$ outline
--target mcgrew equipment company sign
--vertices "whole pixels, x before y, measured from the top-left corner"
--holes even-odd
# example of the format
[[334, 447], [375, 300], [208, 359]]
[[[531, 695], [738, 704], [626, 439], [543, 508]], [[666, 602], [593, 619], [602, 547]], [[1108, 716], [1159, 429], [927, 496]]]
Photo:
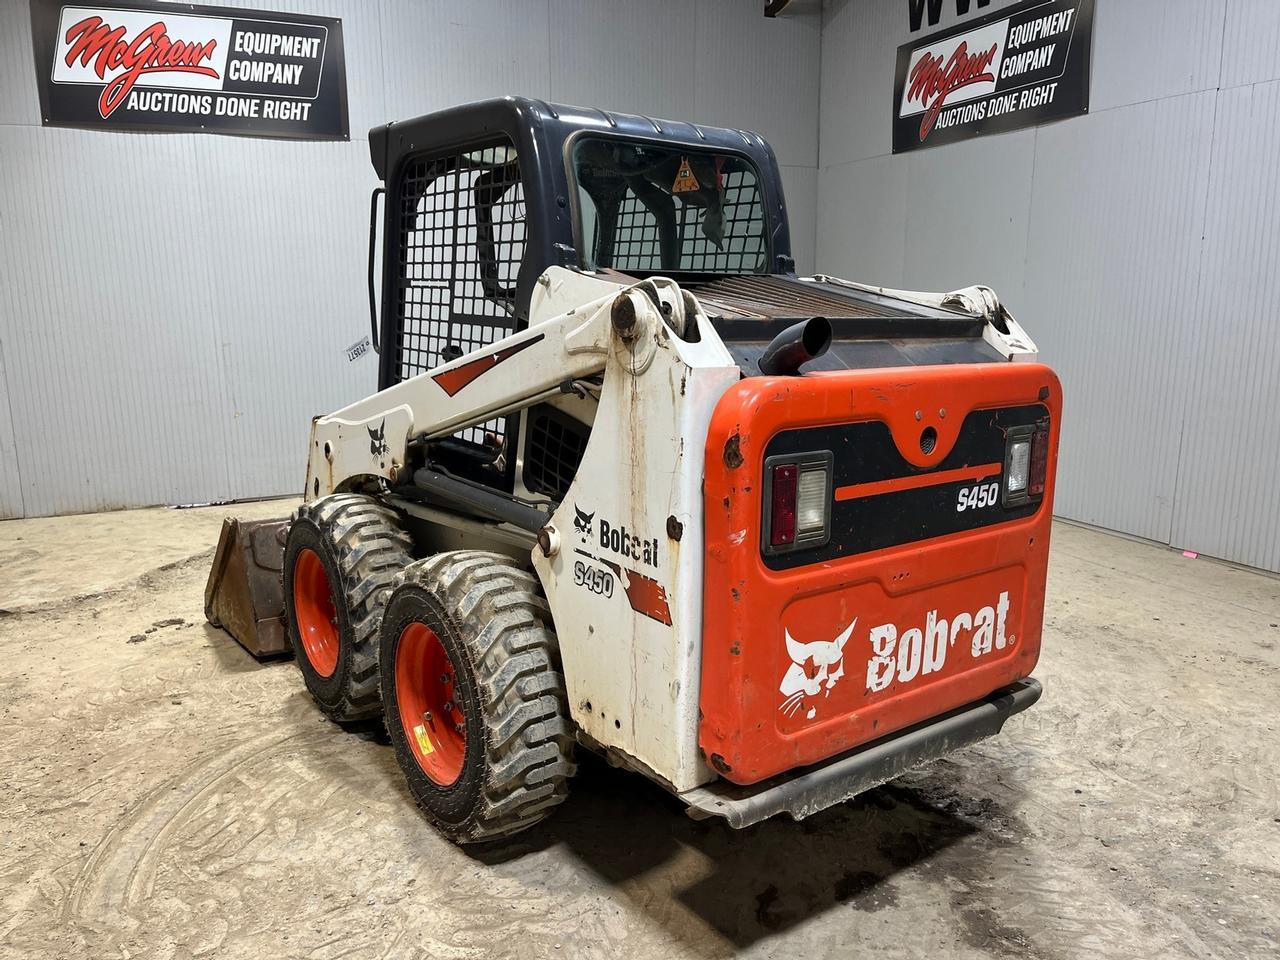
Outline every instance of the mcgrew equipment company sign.
[[349, 135], [341, 20], [218, 7], [140, 2], [77, 6], [32, 0], [32, 26], [44, 124], [94, 128], [197, 131], [284, 138], [346, 139]]
[[1093, 0], [1032, 0], [899, 47], [894, 98], [893, 149], [895, 153], [1023, 127], [1088, 112]]

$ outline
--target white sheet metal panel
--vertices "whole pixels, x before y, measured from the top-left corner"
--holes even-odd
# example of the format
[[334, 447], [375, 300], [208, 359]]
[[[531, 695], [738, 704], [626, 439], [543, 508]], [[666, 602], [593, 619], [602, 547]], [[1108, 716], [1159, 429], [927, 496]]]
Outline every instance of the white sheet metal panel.
[[791, 231], [792, 254], [796, 262], [798, 273], [805, 276], [815, 271], [817, 183], [819, 177], [816, 168], [804, 166], [782, 166], [780, 170]]
[[[815, 13], [767, 21], [742, 0], [720, 0], [685, 6], [652, 0], [611, 6], [605, 19], [600, 3], [587, 0], [551, 0], [551, 98], [558, 102], [600, 107], [670, 119], [688, 119], [704, 124], [757, 130], [770, 141], [782, 166], [815, 168], [817, 160], [818, 57], [820, 17]], [[767, 71], [755, 67], [767, 62]]]
[[908, 165], [898, 157], [883, 156], [822, 168], [819, 172], [816, 263], [818, 272], [876, 285], [902, 288], [905, 284], [905, 218]]
[[1280, 4], [1273, 0], [1229, 0], [1226, 10], [1220, 86], [1224, 88], [1246, 84], [1280, 79]]
[[214, 247], [240, 242], [226, 225], [203, 222], [194, 188], [195, 137], [0, 126], [0, 210], [5, 211], [4, 255], [0, 257], [0, 289], [7, 291], [2, 327], [12, 418], [21, 461], [24, 508], [29, 515], [105, 509], [129, 505], [217, 499], [228, 489], [226, 391], [210, 306], [212, 287], [208, 264]]
[[[370, 333], [366, 282], [369, 192], [378, 184], [363, 144], [246, 140], [236, 142], [237, 164], [228, 166], [219, 150], [201, 150], [196, 155], [192, 182], [201, 202], [201, 219], [214, 225], [215, 233], [237, 241], [209, 246], [209, 308], [227, 404], [218, 414], [226, 439], [230, 464], [224, 498], [247, 498], [303, 490], [310, 418], [333, 411], [377, 390], [376, 356], [371, 352], [351, 363], [344, 350]], [[283, 177], [283, 170], [306, 170], [306, 177]]]
[[1055, 510], [1061, 515], [1163, 542], [1169, 542], [1183, 414], [1195, 364], [1190, 352], [1190, 332], [1203, 321], [1196, 300], [1215, 94], [1208, 92], [1114, 109], [1038, 129], [1024, 300], [1017, 314], [1063, 382], [1065, 407]]
[[597, 0], [551, 0], [550, 17], [556, 28], [550, 31], [550, 98], [556, 102], [617, 110], [663, 118], [691, 119], [698, 10], [650, 0], [611, 5], [606, 11]]
[[768, 19], [762, 17], [760, 5], [749, 0], [703, 0], [676, 6], [694, 19], [696, 41], [693, 96], [682, 112], [705, 124], [755, 130], [769, 140], [781, 165], [814, 166], [818, 163], [818, 121], [820, 38], [821, 18], [815, 13]]
[[0, 125], [20, 124], [39, 125], [41, 121], [38, 91], [34, 66], [30, 19], [30, 6], [28, 0], [0, 0], [0, 92]]
[[891, 116], [897, 45], [905, 41], [907, 33], [907, 5], [899, 0], [837, 0], [824, 8], [822, 32], [819, 166], [823, 169], [856, 160], [892, 153]]
[[[919, 150], [907, 155], [904, 280], [907, 289], [951, 290], [982, 283], [994, 289], [1016, 317], [1021, 308], [1035, 144], [1035, 130], [1024, 130], [956, 144], [944, 148]], [[957, 197], [964, 197], [963, 207], [956, 206]], [[1035, 324], [1027, 327], [1035, 338]]]
[[1280, 383], [1280, 240], [1277, 236], [1280, 212], [1280, 81], [1221, 91], [1219, 98], [1207, 210], [1202, 275], [1195, 311], [1193, 363], [1180, 393], [1188, 394], [1175, 508], [1174, 545], [1280, 572]]
[[17, 450], [10, 407], [8, 382], [5, 369], [4, 346], [3, 334], [0, 334], [0, 520], [24, 516], [20, 478], [20, 465], [17, 459]]
[[[403, 120], [467, 102], [512, 94], [542, 98], [551, 96], [550, 39], [552, 32], [548, 0], [466, 0], [382, 0], [382, 65], [386, 120]], [[600, 13], [575, 24], [558, 25], [554, 28], [580, 32], [584, 41], [608, 27]]]
[[1226, 0], [1095, 0], [1092, 60], [1091, 112], [1099, 112], [1108, 108], [1215, 88], [1218, 83]]

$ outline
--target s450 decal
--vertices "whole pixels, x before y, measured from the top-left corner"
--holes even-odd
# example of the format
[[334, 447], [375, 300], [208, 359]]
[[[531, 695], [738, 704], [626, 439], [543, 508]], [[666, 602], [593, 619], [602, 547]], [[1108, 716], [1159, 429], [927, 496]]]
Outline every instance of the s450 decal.
[[574, 562], [574, 581], [576, 585], [585, 587], [592, 592], [607, 597], [611, 597], [614, 589], [614, 578], [612, 573], [597, 568], [579, 560]]
[[996, 505], [999, 501], [999, 483], [994, 481], [969, 487], [961, 488], [958, 495], [956, 508], [957, 512], [987, 508]]

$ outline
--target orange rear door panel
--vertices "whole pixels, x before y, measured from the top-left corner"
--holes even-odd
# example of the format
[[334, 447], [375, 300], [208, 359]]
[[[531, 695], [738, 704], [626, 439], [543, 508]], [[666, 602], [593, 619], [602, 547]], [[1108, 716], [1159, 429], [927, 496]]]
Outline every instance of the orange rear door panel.
[[[743, 379], [721, 399], [711, 422], [705, 468], [706, 542], [700, 747], [713, 769], [734, 783], [747, 784], [826, 758], [976, 700], [1032, 672], [1039, 654], [1061, 398], [1057, 377], [1044, 365], [1009, 363], [886, 369]], [[762, 552], [765, 458], [810, 449], [834, 454], [831, 543], [772, 558]], [[1005, 431], [1048, 422], [1046, 478], [1042, 499], [1015, 507], [963, 497], [1002, 485]]]

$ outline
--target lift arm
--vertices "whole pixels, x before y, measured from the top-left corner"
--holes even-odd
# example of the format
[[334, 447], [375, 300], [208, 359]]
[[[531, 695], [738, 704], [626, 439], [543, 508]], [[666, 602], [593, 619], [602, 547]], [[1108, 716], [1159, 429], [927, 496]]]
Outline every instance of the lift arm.
[[[397, 384], [312, 423], [305, 497], [309, 500], [348, 488], [356, 481], [378, 477], [393, 484], [402, 482], [409, 442], [446, 437], [462, 429], [522, 409], [560, 392], [563, 384], [602, 373], [611, 349], [623, 349], [632, 354], [632, 367], [650, 353], [639, 333], [665, 321], [683, 330], [686, 303], [697, 309], [695, 300], [682, 294], [673, 281], [655, 278], [629, 287], [552, 268], [538, 281], [545, 292], [530, 313], [555, 314], [518, 333]], [[562, 310], [575, 296], [598, 295], [603, 288], [608, 292]]]

